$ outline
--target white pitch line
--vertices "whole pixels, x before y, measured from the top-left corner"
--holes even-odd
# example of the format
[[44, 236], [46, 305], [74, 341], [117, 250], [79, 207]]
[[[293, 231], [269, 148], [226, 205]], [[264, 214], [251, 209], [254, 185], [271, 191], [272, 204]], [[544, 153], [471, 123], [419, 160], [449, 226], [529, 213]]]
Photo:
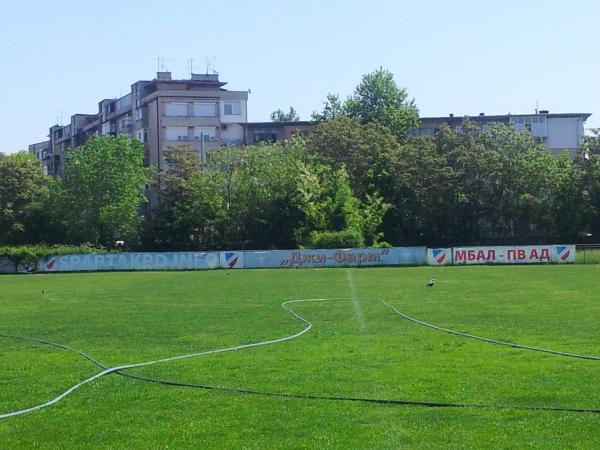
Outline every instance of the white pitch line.
[[367, 326], [365, 321], [361, 303], [357, 299], [357, 291], [352, 274], [352, 270], [349, 268], [346, 269], [348, 284], [350, 291], [352, 302], [353, 310], [359, 325], [359, 330], [361, 333], [365, 333], [367, 329]]

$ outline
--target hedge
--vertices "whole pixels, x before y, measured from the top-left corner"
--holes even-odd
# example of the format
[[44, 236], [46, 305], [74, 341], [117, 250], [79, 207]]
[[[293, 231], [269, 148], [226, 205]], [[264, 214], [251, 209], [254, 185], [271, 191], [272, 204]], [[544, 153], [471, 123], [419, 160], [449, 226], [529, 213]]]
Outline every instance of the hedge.
[[69, 254], [81, 254], [104, 253], [109, 253], [108, 250], [100, 246], [94, 246], [89, 244], [85, 244], [77, 246], [63, 245], [39, 245], [0, 246], [0, 259], [5, 258], [10, 260], [17, 266], [24, 264], [35, 264], [39, 259], [53, 256], [57, 256]]

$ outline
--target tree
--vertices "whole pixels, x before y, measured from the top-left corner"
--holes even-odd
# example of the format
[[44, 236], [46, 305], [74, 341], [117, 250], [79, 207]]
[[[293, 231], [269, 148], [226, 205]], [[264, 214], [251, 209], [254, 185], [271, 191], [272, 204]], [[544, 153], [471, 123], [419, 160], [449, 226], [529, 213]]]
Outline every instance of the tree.
[[383, 183], [387, 182], [386, 175], [389, 171], [390, 160], [399, 147], [397, 140], [388, 128], [376, 123], [361, 124], [358, 119], [345, 116], [340, 116], [321, 123], [316, 127], [308, 142], [309, 149], [320, 157], [326, 163], [337, 169], [344, 166], [349, 176], [349, 181], [354, 193], [361, 199], [365, 199], [365, 193], [373, 194], [381, 189]]
[[328, 93], [325, 102], [323, 102], [324, 107], [321, 113], [314, 111], [311, 116], [312, 120], [317, 122], [321, 122], [326, 121], [340, 117], [345, 115], [345, 111], [344, 106], [340, 100], [337, 94]]
[[411, 128], [418, 126], [418, 110], [413, 100], [408, 100], [408, 92], [403, 88], [399, 88], [393, 78], [393, 74], [381, 68], [374, 72], [364, 75], [361, 82], [356, 88], [352, 97], [346, 100], [344, 107], [346, 114], [359, 119], [362, 123], [374, 122], [387, 126], [401, 142], [405, 140]]
[[298, 181], [298, 206], [304, 214], [304, 218], [296, 231], [296, 238], [299, 244], [313, 248], [378, 246], [382, 235], [379, 231], [382, 219], [389, 206], [378, 195], [368, 196], [366, 201], [362, 202], [353, 194], [345, 168], [332, 169], [326, 165], [314, 163], [300, 165], [301, 171]]
[[160, 205], [153, 218], [148, 235], [153, 238], [148, 243], [165, 250], [185, 249], [198, 250], [239, 248], [243, 249], [286, 248], [295, 247], [294, 231], [302, 215], [294, 200], [299, 172], [297, 162], [304, 158], [304, 142], [296, 136], [285, 148], [279, 143], [261, 145], [244, 148], [229, 147], [213, 154], [208, 164], [202, 167], [192, 151], [183, 147], [173, 148], [165, 151], [166, 170], [159, 174], [161, 199]]
[[399, 151], [392, 154], [386, 171], [382, 176], [380, 182], [380, 193], [384, 200], [391, 205], [383, 221], [382, 230], [387, 241], [395, 245], [420, 245], [431, 244], [440, 245], [450, 240], [449, 232], [451, 221], [448, 213], [454, 177], [445, 157], [439, 154], [434, 142], [430, 139], [416, 139], [408, 142], [400, 147]]
[[216, 248], [220, 243], [219, 227], [226, 216], [225, 200], [218, 188], [221, 182], [220, 172], [202, 170], [197, 153], [189, 146], [168, 146], [164, 153], [165, 169], [158, 174], [156, 183], [159, 193], [160, 202], [147, 225], [144, 239], [146, 247], [163, 250], [204, 250]]
[[591, 234], [596, 241], [600, 236], [600, 129], [594, 129], [591, 136], [586, 137], [583, 145], [580, 149], [575, 160], [575, 165], [581, 177], [581, 185], [583, 198], [584, 212], [582, 219], [582, 227], [585, 227], [585, 234]]
[[45, 177], [41, 166], [34, 156], [25, 151], [10, 155], [0, 154], [0, 243], [23, 243], [31, 240], [31, 231], [33, 224], [32, 218], [35, 214], [35, 211], [46, 192], [47, 177]]
[[93, 136], [82, 146], [75, 150], [69, 150], [66, 155], [64, 185], [66, 189], [69, 215], [69, 239], [74, 242], [88, 242], [111, 247], [118, 240], [124, 240], [127, 245], [133, 245], [138, 240], [141, 221], [140, 208], [147, 200], [144, 195], [144, 188], [149, 182], [154, 168], [143, 167], [143, 148], [139, 141], [122, 135], [115, 137]]
[[296, 190], [299, 174], [299, 162], [306, 160], [305, 144], [301, 136], [295, 136], [285, 147], [279, 143], [238, 148], [228, 148], [213, 157], [209, 170], [219, 170], [223, 173], [221, 191], [226, 196], [227, 220], [223, 228], [224, 246], [230, 248], [286, 248], [295, 247], [294, 231], [302, 215], [295, 202]]
[[288, 122], [299, 121], [300, 118], [296, 110], [291, 106], [290, 107], [288, 113], [283, 112], [281, 109], [277, 109], [277, 110], [271, 113], [270, 117], [273, 122]]

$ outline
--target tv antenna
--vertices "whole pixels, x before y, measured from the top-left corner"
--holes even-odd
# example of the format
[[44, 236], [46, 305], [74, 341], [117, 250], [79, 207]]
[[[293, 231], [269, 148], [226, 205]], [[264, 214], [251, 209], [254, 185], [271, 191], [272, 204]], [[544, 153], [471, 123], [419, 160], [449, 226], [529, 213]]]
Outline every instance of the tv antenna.
[[168, 61], [173, 61], [173, 59], [171, 58], [167, 58], [159, 56], [149, 58], [156, 61], [156, 68], [157, 72], [162, 72], [166, 70], [166, 66], [165, 62]]
[[205, 63], [206, 65], [206, 75], [207, 73], [207, 76], [212, 69], [212, 74], [217, 74], [217, 71], [215, 70], [216, 64], [216, 57], [213, 56], [212, 59], [212, 64], [210, 59], [207, 55]]

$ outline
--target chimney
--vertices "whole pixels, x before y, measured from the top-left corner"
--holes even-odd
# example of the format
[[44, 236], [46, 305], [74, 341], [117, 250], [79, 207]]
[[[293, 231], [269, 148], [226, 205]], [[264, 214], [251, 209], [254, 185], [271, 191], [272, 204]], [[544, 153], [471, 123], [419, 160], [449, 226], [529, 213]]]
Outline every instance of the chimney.
[[454, 118], [454, 114], [452, 113], [450, 113], [449, 116], [450, 118]]
[[481, 117], [485, 116], [485, 113], [481, 112], [482, 113], [479, 113], [480, 118]]
[[157, 80], [171, 80], [171, 72], [165, 71], [161, 72], [157, 72]]

